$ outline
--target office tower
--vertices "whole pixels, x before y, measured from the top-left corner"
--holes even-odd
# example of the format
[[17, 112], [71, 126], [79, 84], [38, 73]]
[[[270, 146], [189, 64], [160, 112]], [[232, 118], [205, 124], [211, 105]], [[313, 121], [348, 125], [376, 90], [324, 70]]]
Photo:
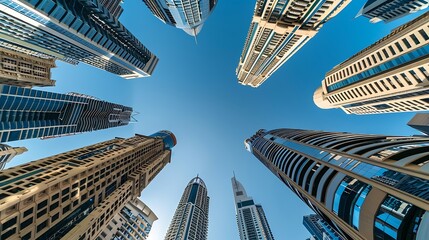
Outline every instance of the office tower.
[[132, 108], [100, 100], [90, 96], [76, 93], [61, 94], [0, 84], [0, 142], [6, 142], [34, 138], [46, 138], [57, 137], [120, 126], [127, 125], [130, 120], [132, 112]]
[[263, 209], [261, 205], [255, 204], [252, 198], [247, 195], [245, 190], [243, 186], [234, 176], [231, 180], [234, 194], [237, 222], [239, 231], [240, 239], [243, 240], [255, 239], [266, 240], [274, 240], [274, 238], [271, 231]]
[[99, 3], [104, 6], [115, 19], [118, 19], [122, 13], [123, 12], [123, 8], [121, 6], [123, 0], [99, 0]]
[[11, 147], [7, 145], [1, 144], [0, 145], [0, 170], [4, 169], [6, 164], [14, 157], [27, 151], [28, 150], [24, 147]]
[[24, 87], [30, 87], [37, 86], [41, 87], [46, 86], [55, 86], [55, 81], [51, 79], [51, 68], [54, 68], [56, 66], [53, 59], [46, 59], [10, 50], [0, 47], [0, 84], [6, 84], [19, 86]]
[[343, 238], [352, 239], [414, 239], [418, 240], [429, 239], [429, 167], [429, 139], [424, 137], [404, 137], [356, 134], [290, 129], [279, 129], [269, 131], [260, 130], [253, 136], [245, 141], [246, 148], [252, 153], [305, 203], [335, 229]]
[[266, 80], [316, 34], [324, 24], [340, 12], [346, 6], [350, 3], [350, 0], [333, 0], [329, 1], [325, 0], [312, 1], [292, 0], [291, 1], [279, 0], [270, 1], [266, 0], [257, 0], [252, 21], [248, 33], [236, 72], [239, 83], [254, 87], [258, 87]]
[[170, 132], [164, 130], [150, 136], [146, 136], [137, 134], [129, 139], [117, 138], [24, 164], [1, 171], [0, 178], [0, 239], [95, 239], [118, 212], [125, 207], [128, 202], [139, 196], [141, 192], [163, 168], [171, 160], [171, 150], [176, 143], [175, 136]]
[[143, 0], [143, 1], [154, 15], [163, 22], [167, 24], [183, 30], [188, 34], [196, 37], [202, 29], [204, 23], [208, 18], [211, 14], [214, 9], [215, 5], [217, 4], [217, 0], [193, 0], [181, 1], [159, 0]]
[[124, 208], [120, 212], [116, 214], [102, 231], [97, 239], [108, 239], [123, 240], [127, 239], [132, 240], [136, 240], [141, 239], [146, 240], [148, 236], [154, 221], [158, 219], [156, 215], [152, 211], [149, 207], [137, 198], [135, 198], [126, 204]]
[[429, 2], [426, 0], [368, 0], [359, 12], [358, 16], [362, 15], [363, 16], [369, 18], [371, 23], [376, 23], [382, 21], [386, 22], [386, 23], [402, 17], [408, 14], [413, 13], [426, 8], [429, 6]]
[[324, 109], [335, 108], [340, 108], [348, 114], [368, 114], [415, 111], [429, 110], [429, 67], [427, 63], [429, 56], [429, 28], [427, 24], [429, 20], [429, 12], [420, 17], [393, 30], [390, 34], [336, 66], [326, 74], [321, 86], [314, 92], [314, 101], [317, 106]]
[[121, 12], [118, 1], [98, 1], [82, 0], [72, 1], [26, 0], [5, 0], [0, 2], [0, 40], [6, 44], [15, 45], [19, 48], [27, 49], [57, 59], [74, 64], [82, 62], [118, 75], [127, 79], [141, 77], [146, 77], [151, 75], [158, 61], [157, 57], [150, 52], [147, 48], [119, 22], [117, 18]]
[[409, 121], [407, 125], [427, 135], [429, 135], [429, 115], [428, 113], [422, 114], [424, 113], [418, 113]]
[[197, 176], [190, 181], [186, 187], [172, 220], [164, 240], [206, 240], [208, 233], [208, 223], [209, 203], [209, 199], [206, 186], [202, 179]]
[[341, 240], [341, 236], [325, 221], [319, 216], [316, 214], [312, 214], [303, 217], [303, 224], [306, 228], [312, 235], [312, 239], [319, 240]]

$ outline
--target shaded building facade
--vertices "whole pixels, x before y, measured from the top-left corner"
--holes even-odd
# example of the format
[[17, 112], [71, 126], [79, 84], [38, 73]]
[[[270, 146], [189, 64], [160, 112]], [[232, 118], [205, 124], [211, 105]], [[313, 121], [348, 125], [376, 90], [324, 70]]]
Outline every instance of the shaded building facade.
[[324, 24], [339, 13], [342, 9], [350, 3], [350, 0], [335, 0], [331, 1], [323, 0], [318, 1], [284, 0], [276, 0], [272, 1], [264, 0], [257, 0], [256, 3], [254, 13], [236, 72], [239, 83], [253, 87], [258, 87], [267, 79], [313, 37], [314, 37]]
[[429, 19], [429, 12], [393, 30], [390, 34], [336, 66], [327, 73], [320, 87], [314, 92], [314, 101], [317, 106], [324, 109], [340, 108], [348, 114], [370, 114], [400, 112], [419, 111], [429, 110], [429, 68], [428, 64], [429, 52], [429, 27], [427, 23]]
[[427, 113], [418, 113], [409, 121], [407, 125], [427, 135], [429, 135], [429, 114]]
[[6, 167], [4, 166], [17, 155], [21, 154], [27, 151], [28, 150], [24, 147], [11, 147], [7, 145], [4, 144], [0, 144], [0, 170], [2, 170]]
[[341, 236], [335, 231], [335, 229], [319, 216], [316, 214], [312, 214], [303, 217], [303, 224], [306, 229], [311, 233], [312, 237], [312, 239], [317, 240], [342, 240]]
[[0, 142], [7, 142], [26, 139], [37, 138], [45, 138], [56, 137], [126, 125], [129, 123], [132, 112], [132, 108], [100, 100], [90, 96], [76, 93], [61, 94], [7, 85], [0, 85]]
[[270, 131], [260, 130], [256, 134], [245, 141], [246, 148], [252, 153], [305, 203], [344, 238], [349, 239], [414, 239], [423, 240], [429, 237], [429, 167], [428, 155], [429, 142], [428, 138], [416, 137], [404, 137], [342, 133], [292, 129], [278, 129]]
[[172, 132], [162, 131], [150, 136], [136, 135], [130, 138], [117, 138], [31, 162], [1, 171], [0, 180], [0, 239], [96, 239], [113, 217], [123, 209], [127, 203], [139, 196], [141, 192], [163, 168], [171, 159], [171, 150], [177, 142]]
[[208, 225], [209, 203], [209, 198], [205, 184], [201, 178], [197, 176], [190, 181], [185, 189], [174, 215], [166, 234], [165, 240], [206, 240], [208, 235]]
[[382, 21], [386, 22], [386, 23], [402, 17], [411, 13], [413, 13], [426, 8], [429, 6], [429, 2], [425, 0], [368, 0], [362, 8], [358, 14], [359, 17], [361, 15], [370, 19], [370, 22], [375, 23]]

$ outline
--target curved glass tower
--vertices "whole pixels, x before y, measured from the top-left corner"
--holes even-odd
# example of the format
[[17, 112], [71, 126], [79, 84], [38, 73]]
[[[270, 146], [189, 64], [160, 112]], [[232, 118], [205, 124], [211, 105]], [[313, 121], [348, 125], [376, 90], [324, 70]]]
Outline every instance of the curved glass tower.
[[246, 148], [251, 152], [308, 205], [313, 210], [347, 239], [429, 239], [429, 139], [421, 137], [400, 137], [329, 132], [291, 129], [278, 129], [269, 131], [260, 130], [253, 136], [245, 141]]
[[190, 181], [186, 187], [175, 213], [164, 240], [206, 240], [208, 233], [208, 221], [209, 203], [209, 199], [206, 186], [202, 179], [197, 176]]

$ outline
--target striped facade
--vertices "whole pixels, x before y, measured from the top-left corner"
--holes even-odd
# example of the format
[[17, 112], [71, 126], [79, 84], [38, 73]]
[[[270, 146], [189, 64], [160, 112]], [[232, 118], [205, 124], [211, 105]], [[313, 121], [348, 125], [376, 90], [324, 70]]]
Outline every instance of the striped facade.
[[217, 0], [148, 0], [142, 0], [146, 5], [155, 16], [163, 22], [167, 24], [183, 30], [188, 34], [192, 36], [197, 36], [202, 29], [204, 23], [208, 18], [211, 14], [214, 9], [215, 5], [217, 4]]
[[151, 75], [158, 61], [156, 57], [109, 12], [110, 9], [105, 7], [97, 0], [58, 1], [44, 0], [5, 0], [0, 2], [0, 41], [47, 55], [53, 58], [76, 64], [82, 62], [118, 75], [124, 78], [146, 77]]
[[319, 216], [316, 214], [312, 214], [303, 217], [303, 224], [306, 228], [311, 234], [312, 235], [312, 239], [317, 240], [342, 240], [341, 236], [335, 231], [335, 229]]
[[24, 147], [11, 147], [7, 145], [1, 144], [0, 145], [0, 170], [3, 170], [8, 162], [17, 155], [21, 154], [27, 151], [28, 150]]
[[150, 136], [136, 135], [128, 139], [117, 138], [31, 162], [4, 170], [0, 172], [0, 239], [82, 239], [95, 240], [112, 218], [124, 208], [128, 202], [139, 196], [141, 192], [171, 159], [171, 149], [176, 143], [174, 135], [166, 130]]
[[375, 23], [382, 21], [386, 22], [386, 23], [402, 17], [411, 13], [413, 13], [423, 9], [426, 9], [429, 5], [429, 0], [368, 0], [362, 8], [358, 14], [359, 17], [361, 15], [370, 19], [370, 22]]
[[398, 112], [421, 111], [429, 110], [429, 27], [427, 23], [429, 19], [429, 13], [426, 13], [418, 18], [395, 29], [388, 35], [335, 67], [327, 73], [322, 85], [314, 94], [314, 102], [321, 108], [340, 108], [348, 114], [369, 114]]
[[429, 139], [420, 137], [403, 137], [342, 133], [289, 129], [279, 129], [269, 131], [261, 130], [245, 141], [246, 148], [252, 153], [304, 202], [336, 230], [344, 239], [410, 239], [423, 240], [429, 238]]
[[206, 240], [208, 235], [208, 225], [209, 203], [209, 199], [206, 186], [202, 179], [198, 177], [191, 179], [186, 188], [175, 212], [172, 220], [165, 237], [165, 240]]
[[257, 0], [252, 20], [236, 72], [239, 83], [254, 87], [258, 87], [266, 80], [314, 36], [315, 36], [324, 24], [336, 15], [346, 6], [350, 3], [350, 0], [293, 0], [289, 1], [285, 0]]
[[35, 138], [45, 138], [56, 137], [97, 130], [126, 125], [129, 123], [132, 112], [132, 108], [121, 105], [100, 100], [86, 95], [75, 93], [61, 94], [36, 90], [32, 89], [6, 85], [0, 85], [0, 142], [5, 142]]
[[123, 12], [123, 8], [121, 6], [123, 0], [99, 0], [99, 3], [104, 6], [115, 19], [118, 19], [122, 13]]

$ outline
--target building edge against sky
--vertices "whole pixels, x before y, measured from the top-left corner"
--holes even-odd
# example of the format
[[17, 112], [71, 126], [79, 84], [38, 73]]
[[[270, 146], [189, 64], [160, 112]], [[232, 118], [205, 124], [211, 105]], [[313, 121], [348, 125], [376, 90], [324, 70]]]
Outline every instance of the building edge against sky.
[[317, 1], [305, 2], [298, 0], [284, 1], [286, 0], [276, 0], [272, 1], [264, 0], [256, 0], [255, 9], [236, 72], [239, 83], [249, 86], [258, 87], [266, 80], [291, 57], [313, 37], [314, 37], [324, 24], [339, 13], [345, 7], [350, 3], [350, 0], [337, 0], [329, 1], [325, 0]]
[[407, 124], [407, 125], [427, 135], [429, 135], [429, 113], [417, 113]]
[[429, 238], [429, 169], [428, 153], [429, 139], [424, 137], [400, 137], [329, 132], [293, 129], [278, 129], [269, 131], [262, 129], [245, 141], [246, 149], [254, 155], [304, 202], [343, 236], [352, 239], [412, 239], [423, 240]]
[[23, 153], [27, 151], [27, 148], [23, 147], [11, 147], [7, 145], [3, 144], [0, 144], [0, 170], [3, 170], [8, 162], [12, 160], [15, 156]]
[[429, 27], [427, 23], [429, 19], [429, 11], [419, 17], [393, 30], [390, 34], [364, 49], [345, 61], [339, 64], [327, 73], [321, 85], [315, 92], [313, 98], [314, 102], [318, 107], [323, 109], [340, 108], [348, 114], [369, 114], [399, 112], [420, 111], [429, 110], [429, 65], [427, 64], [429, 56]]
[[387, 23], [400, 18], [406, 15], [425, 9], [429, 6], [429, 2], [425, 0], [368, 0], [359, 12], [357, 16], [363, 16], [369, 18], [371, 23], [376, 23], [382, 21]]
[[139, 196], [141, 192], [171, 160], [171, 150], [177, 142], [174, 134], [168, 131], [161, 131], [150, 136], [146, 136], [137, 134], [130, 138], [116, 138], [24, 164], [1, 171], [0, 178], [0, 227], [0, 239], [31, 239], [52, 237], [52, 239], [95, 239], [103, 230], [114, 216], [129, 202]]

